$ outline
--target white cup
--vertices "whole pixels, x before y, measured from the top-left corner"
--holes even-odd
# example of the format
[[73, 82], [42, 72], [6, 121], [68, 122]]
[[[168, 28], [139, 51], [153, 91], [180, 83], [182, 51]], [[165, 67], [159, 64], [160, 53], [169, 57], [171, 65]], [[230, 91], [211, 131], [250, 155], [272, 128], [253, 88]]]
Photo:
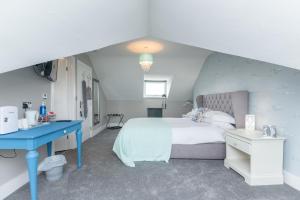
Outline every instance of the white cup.
[[24, 119], [19, 119], [18, 122], [18, 128], [21, 129], [28, 129], [29, 127], [28, 122], [26, 118], [22, 118]]
[[28, 125], [30, 127], [37, 125], [38, 121], [39, 115], [38, 111], [32, 110], [28, 110], [30, 111], [26, 111], [25, 113]]

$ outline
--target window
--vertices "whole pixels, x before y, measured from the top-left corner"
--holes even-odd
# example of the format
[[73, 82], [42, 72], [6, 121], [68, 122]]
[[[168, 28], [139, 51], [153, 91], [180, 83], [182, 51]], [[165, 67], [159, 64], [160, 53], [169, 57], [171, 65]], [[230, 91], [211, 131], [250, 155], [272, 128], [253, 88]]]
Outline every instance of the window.
[[166, 95], [167, 91], [167, 81], [148, 80], [145, 80], [144, 83], [144, 97], [157, 98], [162, 98], [163, 95]]

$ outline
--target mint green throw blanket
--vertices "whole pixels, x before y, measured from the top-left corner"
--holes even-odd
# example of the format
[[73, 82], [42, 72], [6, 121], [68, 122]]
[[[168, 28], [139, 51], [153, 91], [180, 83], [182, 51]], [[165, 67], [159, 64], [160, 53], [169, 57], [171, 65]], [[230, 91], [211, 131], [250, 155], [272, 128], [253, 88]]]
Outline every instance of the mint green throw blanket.
[[125, 165], [132, 167], [136, 167], [134, 161], [164, 161], [168, 162], [170, 157], [171, 151], [171, 141], [172, 137], [171, 132], [171, 128], [169, 124], [161, 118], [137, 118], [128, 120], [120, 131], [114, 143], [113, 150]]

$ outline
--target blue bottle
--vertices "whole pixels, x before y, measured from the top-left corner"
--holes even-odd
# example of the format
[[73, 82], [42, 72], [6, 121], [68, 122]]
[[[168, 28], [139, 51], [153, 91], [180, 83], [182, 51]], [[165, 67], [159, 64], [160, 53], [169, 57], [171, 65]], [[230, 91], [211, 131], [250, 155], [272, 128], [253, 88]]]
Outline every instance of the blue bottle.
[[45, 102], [43, 101], [41, 105], [40, 106], [40, 115], [41, 117], [45, 117], [47, 115], [47, 111]]

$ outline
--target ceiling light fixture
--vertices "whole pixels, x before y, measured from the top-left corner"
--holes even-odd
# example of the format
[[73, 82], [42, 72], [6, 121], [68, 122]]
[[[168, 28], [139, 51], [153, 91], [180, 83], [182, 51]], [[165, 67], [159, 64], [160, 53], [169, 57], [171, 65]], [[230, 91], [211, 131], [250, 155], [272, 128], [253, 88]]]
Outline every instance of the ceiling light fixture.
[[152, 54], [146, 53], [142, 53], [144, 54], [140, 54], [139, 61], [139, 63], [144, 72], [148, 72], [150, 69], [153, 63], [153, 58]]
[[140, 54], [139, 59], [139, 63], [144, 72], [148, 72], [150, 69], [153, 63], [153, 54], [157, 53], [163, 50], [164, 46], [159, 42], [158, 41], [146, 40], [141, 40], [133, 42], [132, 42], [127, 45], [127, 49], [131, 52]]
[[148, 53], [152, 54], [161, 52], [164, 48], [163, 44], [157, 41], [147, 40], [137, 40], [139, 41], [130, 42], [126, 47], [130, 52], [135, 53], [141, 54], [142, 53]]

